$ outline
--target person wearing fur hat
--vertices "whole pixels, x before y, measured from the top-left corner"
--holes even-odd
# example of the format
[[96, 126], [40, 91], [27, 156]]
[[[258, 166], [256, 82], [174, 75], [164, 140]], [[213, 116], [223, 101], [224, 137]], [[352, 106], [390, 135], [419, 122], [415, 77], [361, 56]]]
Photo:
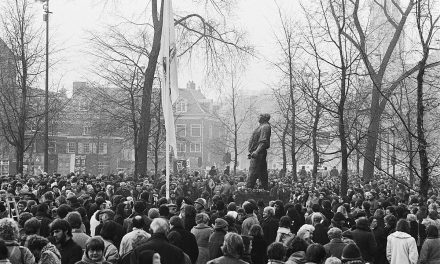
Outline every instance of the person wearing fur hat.
[[99, 237], [92, 237], [90, 238], [89, 238], [86, 244], [86, 249], [81, 260], [75, 263], [76, 264], [111, 264], [111, 263], [105, 260], [104, 257], [104, 241]]

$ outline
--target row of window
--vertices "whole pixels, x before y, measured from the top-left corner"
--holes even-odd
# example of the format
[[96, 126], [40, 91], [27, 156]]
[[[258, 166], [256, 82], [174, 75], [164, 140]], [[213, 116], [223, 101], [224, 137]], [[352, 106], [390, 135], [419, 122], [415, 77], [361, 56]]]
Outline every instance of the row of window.
[[102, 143], [104, 142], [99, 143], [99, 147], [97, 150], [97, 144], [95, 143], [82, 143], [68, 142], [67, 144], [67, 148], [66, 153], [68, 153], [75, 154], [73, 153], [82, 154], [92, 154], [92, 153], [96, 154], [98, 150], [99, 155], [100, 154], [107, 154], [107, 143]]
[[[201, 143], [190, 143], [190, 152], [201, 152], [202, 148], [202, 147]], [[186, 152], [187, 150], [187, 144], [185, 143], [177, 143], [177, 152]]]
[[[193, 137], [201, 137], [202, 135], [202, 128], [200, 124], [191, 124], [190, 127], [190, 136]], [[187, 126], [184, 124], [176, 124], [176, 132], [179, 137], [186, 137], [187, 135]]]

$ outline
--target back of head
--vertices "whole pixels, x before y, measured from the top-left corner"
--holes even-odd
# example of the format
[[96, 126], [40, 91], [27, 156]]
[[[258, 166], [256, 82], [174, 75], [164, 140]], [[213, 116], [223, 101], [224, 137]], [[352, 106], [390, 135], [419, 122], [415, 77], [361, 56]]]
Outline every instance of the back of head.
[[162, 218], [155, 218], [152, 222], [150, 226], [152, 233], [156, 233], [167, 234], [169, 230], [169, 226], [168, 221]]
[[438, 228], [434, 225], [429, 225], [426, 230], [426, 234], [428, 238], [438, 238]]
[[146, 210], [146, 206], [145, 202], [141, 201], [136, 201], [133, 208], [134, 210], [137, 214], [141, 214]]
[[103, 239], [109, 240], [113, 240], [113, 238], [115, 235], [115, 230], [117, 230], [117, 225], [119, 224], [112, 220], [108, 220], [110, 221], [107, 221], [103, 224], [101, 229], [100, 234]]
[[25, 222], [24, 227], [24, 228], [26, 235], [29, 235], [38, 234], [39, 230], [41, 226], [41, 224], [39, 220], [35, 217], [33, 217], [31, 218]]
[[249, 231], [249, 235], [253, 237], [263, 237], [264, 234], [263, 231], [262, 227], [258, 224], [253, 224], [255, 225], [252, 225]]
[[407, 220], [405, 219], [400, 219], [397, 223], [396, 227], [396, 231], [399, 231], [404, 232], [409, 234], [410, 232], [410, 226]]
[[360, 250], [356, 244], [350, 243], [343, 248], [341, 260], [343, 261], [341, 262], [346, 262], [358, 260], [362, 260], [362, 258]]
[[243, 254], [244, 252], [244, 245], [241, 236], [235, 233], [230, 232], [225, 235], [223, 244], [222, 249], [224, 255], [227, 256], [239, 259]]
[[326, 252], [324, 248], [321, 244], [312, 244], [310, 245], [309, 245], [306, 251], [306, 260], [309, 262], [318, 263], [322, 263], [326, 257]]
[[81, 228], [82, 223], [82, 219], [80, 214], [78, 214], [80, 213], [75, 211], [73, 212], [69, 212], [66, 217], [65, 219], [68, 221], [72, 228], [73, 229], [77, 229]]
[[254, 212], [253, 211], [254, 208], [252, 204], [248, 202], [249, 203], [244, 203], [243, 206], [243, 208], [246, 214], [250, 214]]
[[279, 222], [279, 227], [281, 227], [290, 228], [292, 221], [290, 217], [288, 216], [282, 216]]
[[169, 223], [174, 227], [182, 228], [183, 227], [183, 223], [182, 219], [178, 216], [173, 216], [172, 218], [171, 216]]
[[160, 216], [159, 211], [157, 208], [153, 208], [149, 209], [148, 213], [148, 217], [151, 219], [154, 219], [159, 217]]
[[41, 236], [36, 235], [32, 235], [28, 237], [27, 240], [28, 247], [31, 252], [36, 251], [41, 251], [49, 242], [49, 240], [48, 239]]
[[72, 211], [72, 209], [69, 205], [65, 204], [63, 204], [59, 206], [57, 210], [57, 215], [61, 218], [65, 218], [68, 213]]
[[143, 228], [143, 227], [145, 223], [144, 218], [142, 216], [138, 215], [134, 217], [132, 221], [133, 227], [133, 228], [137, 228], [139, 229]]
[[17, 223], [11, 218], [2, 218], [4, 219], [0, 219], [0, 239], [2, 239], [8, 241], [16, 241], [18, 238], [19, 233], [19, 229]]
[[275, 243], [270, 244], [268, 248], [267, 249], [267, 253], [268, 259], [276, 260], [280, 260], [280, 261], [284, 260], [284, 258], [286, 254], [286, 249], [283, 243], [277, 242], [273, 242]]
[[160, 216], [163, 216], [168, 217], [169, 213], [169, 208], [164, 204], [162, 204], [161, 206], [160, 204], [159, 211]]

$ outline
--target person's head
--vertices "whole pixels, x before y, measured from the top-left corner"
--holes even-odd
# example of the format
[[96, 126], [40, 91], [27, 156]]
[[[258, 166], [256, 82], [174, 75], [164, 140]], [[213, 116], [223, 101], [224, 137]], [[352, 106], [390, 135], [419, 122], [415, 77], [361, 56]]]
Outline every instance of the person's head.
[[238, 259], [243, 255], [244, 250], [244, 246], [243, 241], [240, 235], [230, 232], [232, 233], [228, 233], [225, 235], [223, 244], [221, 248], [224, 255]]
[[252, 214], [254, 210], [254, 206], [252, 205], [253, 204], [248, 202], [243, 204], [243, 208], [246, 214]]
[[292, 221], [290, 217], [288, 216], [282, 216], [280, 219], [279, 223], [279, 227], [290, 228]]
[[270, 119], [270, 114], [266, 113], [263, 113], [259, 115], [259, 123], [265, 123], [269, 121]]
[[138, 215], [134, 217], [132, 221], [133, 227], [133, 228], [142, 229], [144, 226], [145, 222], [143, 217], [139, 215]]
[[133, 210], [134, 212], [138, 214], [142, 214], [146, 209], [146, 205], [144, 201], [137, 201], [134, 203]]
[[18, 223], [19, 227], [24, 227], [25, 222], [28, 220], [33, 217], [32, 213], [26, 212], [24, 212], [20, 214], [18, 218]]
[[38, 235], [32, 235], [28, 237], [27, 240], [28, 249], [32, 252], [36, 259], [36, 261], [37, 263], [40, 258], [42, 249], [49, 243], [49, 240], [48, 239]]
[[63, 219], [55, 219], [50, 225], [50, 229], [51, 233], [54, 238], [56, 243], [61, 243], [61, 244], [65, 242], [71, 237], [72, 237], [72, 228], [69, 223], [69, 222]]
[[342, 230], [336, 227], [333, 227], [328, 230], [327, 234], [330, 240], [333, 239], [338, 239], [342, 238]]
[[341, 259], [343, 263], [354, 261], [362, 260], [362, 258], [360, 250], [357, 245], [353, 243], [348, 243], [343, 249]]
[[273, 242], [275, 243], [270, 244], [267, 249], [267, 253], [268, 259], [275, 260], [283, 261], [285, 257], [286, 253], [286, 249], [283, 243], [277, 242]]
[[162, 218], [155, 218], [150, 225], [150, 230], [151, 228], [152, 233], [157, 234], [155, 233], [167, 234], [169, 230], [169, 226], [168, 221]]
[[173, 216], [172, 218], [171, 216], [169, 223], [171, 228], [183, 228], [183, 223], [182, 219], [178, 216]]
[[206, 224], [208, 223], [210, 218], [209, 217], [206, 213], [201, 213], [197, 214], [195, 220], [197, 225], [198, 224]]
[[72, 208], [68, 205], [67, 204], [64, 204], [60, 205], [57, 209], [57, 213], [58, 217], [62, 219], [66, 217], [69, 212], [72, 212]]
[[160, 217], [159, 210], [156, 208], [152, 208], [151, 209], [150, 208], [148, 212], [148, 216], [150, 219], [154, 219]]
[[323, 263], [326, 257], [326, 252], [324, 248], [321, 244], [313, 244], [309, 245], [306, 251], [306, 258], [307, 262], [317, 263], [318, 264]]
[[9, 256], [7, 247], [4, 240], [0, 239], [0, 260], [6, 260], [8, 257]]
[[263, 211], [263, 216], [264, 218], [269, 217], [271, 217], [275, 215], [275, 209], [272, 207], [268, 207], [270, 206], [266, 207], [265, 207]]
[[263, 230], [261, 226], [257, 224], [253, 224], [255, 225], [252, 225], [249, 231], [249, 235], [253, 237], [263, 237], [264, 233], [263, 234]]
[[73, 211], [68, 213], [65, 218], [69, 223], [71, 225], [72, 229], [80, 229], [82, 224], [82, 219], [80, 213], [76, 211]]
[[16, 221], [15, 221], [11, 218], [2, 218], [4, 219], [0, 219], [0, 239], [2, 239], [6, 241], [17, 241], [17, 240], [19, 236], [19, 229]]
[[102, 238], [98, 237], [95, 236], [88, 239], [86, 243], [85, 253], [86, 257], [95, 262], [98, 262], [103, 260], [104, 248], [104, 242]]
[[429, 225], [426, 230], [426, 234], [428, 238], [438, 238], [438, 228], [434, 225]]
[[100, 235], [103, 239], [108, 240], [112, 240], [110, 241], [115, 242], [115, 230], [117, 230], [118, 225], [115, 221], [111, 220], [110, 221], [106, 221], [102, 226], [100, 233]]
[[297, 234], [298, 238], [302, 239], [308, 242], [311, 242], [313, 237], [313, 233], [315, 229], [312, 225], [306, 224], [305, 224], [298, 230]]
[[328, 258], [327, 258], [324, 264], [340, 264], [342, 263], [340, 259], [336, 257], [330, 257]]
[[410, 232], [410, 227], [409, 222], [405, 219], [400, 219], [397, 223], [396, 227], [396, 231], [399, 231], [404, 232], [409, 234]]
[[33, 217], [31, 218], [25, 222], [24, 226], [24, 230], [26, 235], [32, 235], [39, 234], [39, 232], [41, 225], [40, 221], [35, 217]]

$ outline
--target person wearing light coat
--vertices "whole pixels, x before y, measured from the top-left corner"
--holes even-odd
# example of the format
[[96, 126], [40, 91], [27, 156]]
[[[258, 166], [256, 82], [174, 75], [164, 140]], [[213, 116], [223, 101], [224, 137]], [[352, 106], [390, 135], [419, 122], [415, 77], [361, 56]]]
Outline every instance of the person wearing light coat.
[[386, 255], [388, 260], [390, 264], [416, 264], [418, 260], [418, 256], [417, 245], [415, 239], [409, 234], [410, 230], [410, 226], [408, 222], [404, 219], [400, 219], [397, 224], [396, 231], [390, 234], [387, 238], [387, 242]]

